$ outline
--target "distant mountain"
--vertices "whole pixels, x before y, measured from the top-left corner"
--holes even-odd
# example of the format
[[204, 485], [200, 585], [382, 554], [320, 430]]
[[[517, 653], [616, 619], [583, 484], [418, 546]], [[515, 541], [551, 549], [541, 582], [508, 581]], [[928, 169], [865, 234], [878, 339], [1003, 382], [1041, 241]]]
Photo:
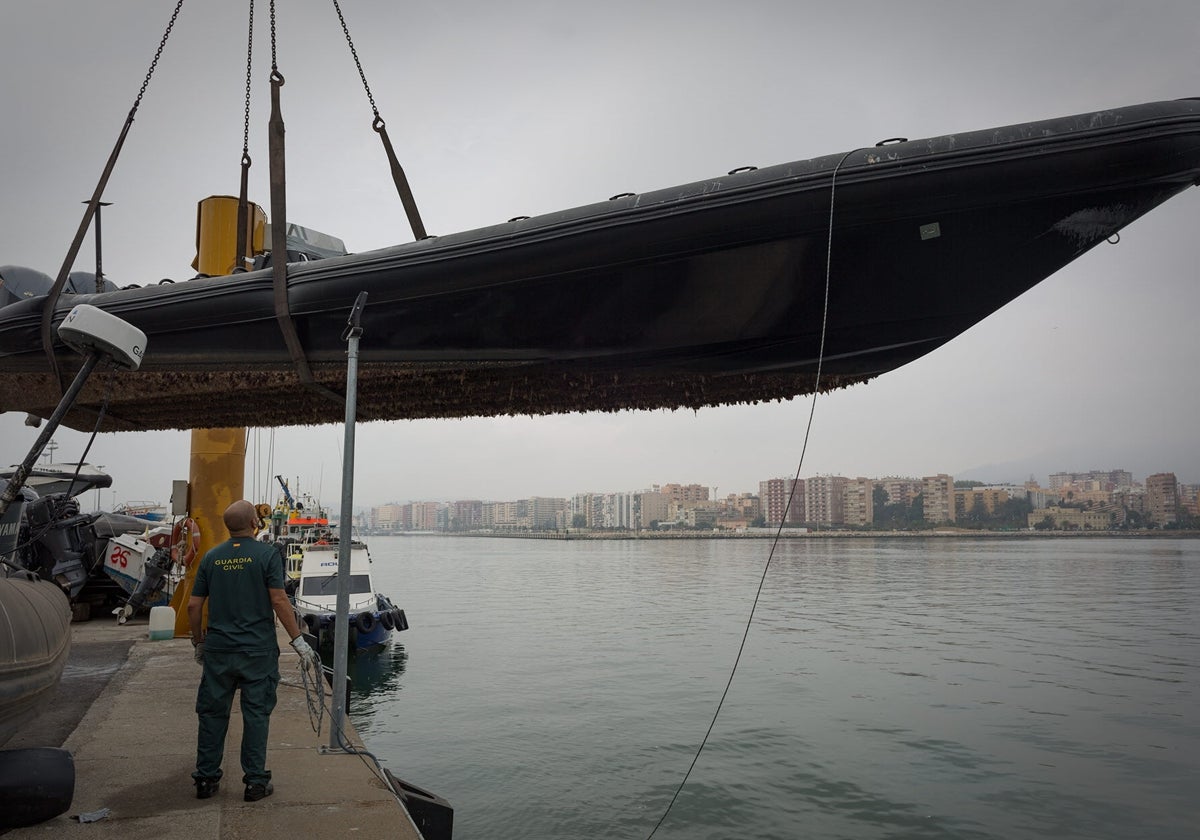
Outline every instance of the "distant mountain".
[[1200, 459], [1193, 442], [1173, 444], [1161, 441], [1148, 445], [1144, 442], [1124, 441], [1105, 446], [1081, 445], [1048, 450], [1025, 458], [968, 467], [952, 474], [956, 480], [975, 480], [990, 483], [1009, 483], [1022, 484], [1032, 476], [1043, 486], [1047, 485], [1051, 473], [1122, 469], [1130, 471], [1136, 481], [1143, 481], [1147, 475], [1159, 472], [1174, 472], [1181, 483], [1200, 483]]

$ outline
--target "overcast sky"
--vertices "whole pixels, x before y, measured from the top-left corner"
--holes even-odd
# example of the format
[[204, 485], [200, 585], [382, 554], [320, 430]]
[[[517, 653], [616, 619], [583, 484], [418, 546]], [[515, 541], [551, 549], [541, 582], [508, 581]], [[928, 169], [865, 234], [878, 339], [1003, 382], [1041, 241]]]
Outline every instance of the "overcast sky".
[[[847, 3], [646, 0], [399, 3], [341, 0], [365, 72], [430, 232], [443, 234], [718, 175], [743, 164], [768, 165], [844, 151], [895, 136], [917, 138], [1200, 94], [1200, 18], [1194, 1], [1043, 0]], [[1199, 410], [1200, 196], [1194, 189], [1166, 204], [961, 336], [931, 354], [872, 382], [819, 398], [802, 474], [967, 476], [1019, 481], [1061, 470], [1125, 468], [1136, 476], [1174, 470], [1182, 481], [1200, 482], [1200, 449], [1193, 443]], [[508, 499], [697, 482], [728, 492], [756, 491], [759, 480], [795, 473], [810, 402], [797, 401], [688, 411], [371, 423], [357, 429], [356, 503], [457, 498]], [[0, 0], [0, 176], [0, 261], [56, 274], [175, 4], [142, 0]], [[104, 198], [104, 272], [120, 285], [191, 277], [197, 200], [238, 191], [244, 97], [246, 2], [190, 0], [179, 17]], [[412, 239], [331, 1], [278, 0], [278, 65], [284, 76], [289, 220], [339, 236], [356, 253]], [[101, 434], [87, 459], [114, 474], [113, 500], [168, 498], [170, 479], [188, 477], [189, 434]], [[342, 427], [277, 429], [272, 468], [335, 503], [341, 480]], [[259, 0], [251, 131], [251, 198], [267, 208], [268, 6]], [[0, 462], [18, 462], [37, 435], [12, 412], [0, 416]], [[248, 458], [247, 472], [260, 500], [272, 501], [265, 458]], [[79, 457], [87, 436], [62, 430], [58, 460]], [[270, 433], [251, 431], [251, 449], [267, 450]], [[76, 267], [94, 267], [90, 236]]]

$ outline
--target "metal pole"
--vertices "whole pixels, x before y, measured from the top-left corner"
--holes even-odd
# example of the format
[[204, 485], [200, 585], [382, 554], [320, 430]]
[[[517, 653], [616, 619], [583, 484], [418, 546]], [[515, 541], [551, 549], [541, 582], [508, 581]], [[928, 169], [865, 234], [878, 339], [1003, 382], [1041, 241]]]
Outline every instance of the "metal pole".
[[5, 513], [24, 485], [34, 465], [66, 414], [71, 408], [91, 373], [102, 357], [102, 353], [94, 350], [85, 358], [82, 366], [24, 460], [13, 474], [0, 498], [0, 518]]
[[[95, 226], [95, 292], [100, 293], [104, 292], [102, 262], [102, 223], [101, 209], [106, 206], [111, 206], [112, 202], [97, 201], [94, 218]], [[84, 204], [89, 204], [89, 201], [83, 201]]]
[[338, 571], [334, 633], [334, 663], [329, 748], [333, 750], [344, 750], [341, 740], [345, 708], [345, 688], [348, 670], [349, 640], [349, 599], [352, 541], [355, 424], [356, 420], [357, 366], [359, 340], [362, 333], [361, 316], [367, 297], [365, 290], [357, 296], [343, 338], [348, 344], [347, 378], [345, 404], [345, 422], [341, 504], [338, 550]]

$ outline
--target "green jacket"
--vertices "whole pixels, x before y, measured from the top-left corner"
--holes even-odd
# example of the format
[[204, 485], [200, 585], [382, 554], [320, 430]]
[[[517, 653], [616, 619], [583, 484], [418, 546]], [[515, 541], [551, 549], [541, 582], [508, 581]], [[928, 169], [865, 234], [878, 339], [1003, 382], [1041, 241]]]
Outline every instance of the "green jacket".
[[191, 595], [208, 598], [208, 625], [205, 640], [206, 651], [241, 651], [248, 652], [278, 650], [273, 611], [269, 589], [284, 589], [283, 561], [277, 546], [247, 537], [234, 537], [208, 551], [200, 562]]

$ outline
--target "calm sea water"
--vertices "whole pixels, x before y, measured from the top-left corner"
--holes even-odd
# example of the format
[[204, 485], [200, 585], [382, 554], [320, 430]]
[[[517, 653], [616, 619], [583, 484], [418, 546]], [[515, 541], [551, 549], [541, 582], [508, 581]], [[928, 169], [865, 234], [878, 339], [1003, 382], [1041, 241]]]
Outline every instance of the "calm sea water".
[[[656, 838], [1197, 838], [1200, 829], [1200, 540], [832, 540], [784, 542], [777, 550], [732, 690], [693, 774]], [[366, 742], [396, 774], [438, 793], [455, 805], [455, 840], [510, 838], [645, 838], [664, 811], [706, 730], [728, 677], [771, 542], [767, 541], [539, 541], [395, 536], [370, 540], [378, 587], [405, 608], [411, 625], [389, 652], [357, 663], [352, 719]]]

